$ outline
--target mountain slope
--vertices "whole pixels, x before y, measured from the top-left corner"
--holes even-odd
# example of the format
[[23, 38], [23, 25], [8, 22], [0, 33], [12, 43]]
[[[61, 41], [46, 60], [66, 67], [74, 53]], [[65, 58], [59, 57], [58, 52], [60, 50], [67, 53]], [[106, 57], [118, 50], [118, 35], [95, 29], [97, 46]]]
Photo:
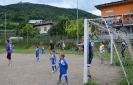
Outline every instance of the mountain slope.
[[[15, 21], [19, 22], [24, 20], [35, 19], [53, 20], [55, 21], [59, 18], [58, 17], [63, 15], [69, 18], [70, 19], [76, 19], [77, 13], [77, 9], [72, 9], [60, 8], [47, 5], [40, 4], [24, 3], [19, 3], [17, 4], [13, 4], [4, 6], [0, 6], [0, 15], [4, 20], [4, 14], [1, 12], [5, 12], [6, 10], [7, 14], [7, 19], [12, 20], [10, 21]], [[92, 14], [84, 11], [83, 10], [79, 10], [79, 18], [97, 18], [98, 16]]]

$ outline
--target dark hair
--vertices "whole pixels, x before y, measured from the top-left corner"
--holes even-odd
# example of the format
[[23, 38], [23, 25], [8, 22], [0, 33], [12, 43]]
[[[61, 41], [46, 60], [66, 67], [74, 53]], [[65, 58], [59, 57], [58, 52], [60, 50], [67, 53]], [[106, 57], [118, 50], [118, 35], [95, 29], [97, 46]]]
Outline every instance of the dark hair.
[[65, 56], [65, 54], [59, 54], [64, 58]]
[[52, 52], [56, 53], [55, 52], [54, 49]]
[[39, 47], [37, 46], [36, 46], [37, 48]]
[[10, 43], [10, 40], [7, 40], [8, 43]]

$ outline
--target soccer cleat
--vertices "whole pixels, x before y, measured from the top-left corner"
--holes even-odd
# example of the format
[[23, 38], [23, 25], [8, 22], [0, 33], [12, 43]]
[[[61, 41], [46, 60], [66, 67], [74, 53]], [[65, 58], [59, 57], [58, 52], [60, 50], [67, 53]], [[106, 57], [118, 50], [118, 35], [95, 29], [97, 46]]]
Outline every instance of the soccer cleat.
[[108, 63], [106, 62], [102, 63], [105, 65]]
[[68, 85], [68, 83], [66, 82], [62, 85]]
[[89, 78], [91, 78], [91, 75], [88, 75]]
[[54, 70], [51, 72], [54, 73]]
[[62, 83], [58, 81], [57, 84], [58, 84]]
[[12, 67], [12, 65], [10, 64], [7, 66]]
[[57, 70], [54, 70], [55, 73]]

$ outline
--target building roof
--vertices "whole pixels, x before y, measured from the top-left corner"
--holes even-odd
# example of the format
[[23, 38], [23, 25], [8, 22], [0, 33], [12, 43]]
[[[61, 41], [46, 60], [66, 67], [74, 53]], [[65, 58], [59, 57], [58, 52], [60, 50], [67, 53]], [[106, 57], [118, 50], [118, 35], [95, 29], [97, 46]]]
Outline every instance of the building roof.
[[42, 20], [29, 20], [29, 23], [32, 24], [38, 23], [44, 21]]
[[40, 23], [36, 23], [32, 26], [34, 27], [39, 26], [49, 25], [53, 25], [55, 23], [51, 21], [47, 21], [45, 22], [40, 22], [42, 23], [38, 22]]
[[120, 1], [114, 2], [102, 4], [100, 5], [96, 5], [95, 7], [100, 10], [103, 8], [101, 7], [106, 7], [115, 5], [122, 4], [129, 3], [133, 2], [133, 0], [122, 0]]

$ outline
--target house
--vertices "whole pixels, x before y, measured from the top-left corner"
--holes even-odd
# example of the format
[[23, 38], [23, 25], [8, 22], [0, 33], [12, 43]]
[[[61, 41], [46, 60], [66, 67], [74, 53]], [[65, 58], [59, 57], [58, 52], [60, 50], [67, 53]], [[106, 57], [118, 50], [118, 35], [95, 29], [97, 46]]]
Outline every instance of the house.
[[33, 24], [33, 27], [38, 28], [40, 30], [40, 34], [47, 35], [48, 35], [48, 31], [52, 26], [54, 23], [55, 22], [49, 21], [45, 21], [47, 22], [42, 22]]
[[123, 0], [119, 1], [108, 3], [103, 4], [94, 6], [101, 11], [101, 15], [103, 19], [104, 18], [106, 21], [108, 25], [110, 25], [118, 30], [121, 30], [125, 32], [133, 32], [133, 0]]
[[32, 24], [43, 22], [43, 20], [29, 20], [29, 23]]

